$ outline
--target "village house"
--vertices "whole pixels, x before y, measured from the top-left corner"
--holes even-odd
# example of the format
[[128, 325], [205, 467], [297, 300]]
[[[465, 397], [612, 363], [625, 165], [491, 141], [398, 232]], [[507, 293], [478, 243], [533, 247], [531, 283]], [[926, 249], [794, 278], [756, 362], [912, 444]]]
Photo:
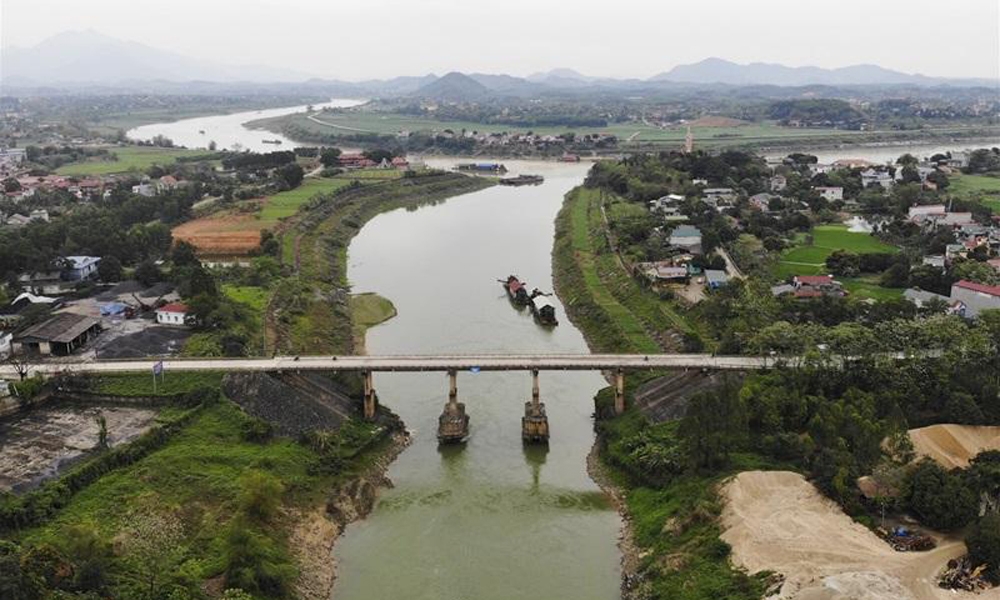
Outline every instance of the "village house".
[[922, 258], [922, 265], [930, 266], [944, 270], [946, 264], [945, 261], [945, 256], [941, 255], [927, 255]]
[[772, 293], [777, 296], [789, 293], [798, 299], [805, 299], [825, 296], [842, 297], [847, 295], [841, 284], [833, 279], [832, 275], [819, 275], [811, 276], [802, 275], [793, 277], [792, 283], [772, 287]]
[[918, 308], [922, 308], [932, 301], [939, 301], [951, 306], [952, 302], [949, 297], [915, 288], [907, 288], [904, 292], [902, 297], [912, 303]]
[[167, 304], [155, 310], [157, 323], [167, 325], [185, 325], [187, 321], [187, 316], [190, 311], [189, 307], [185, 304], [179, 302]]
[[15, 353], [23, 351], [30, 354], [44, 355], [67, 355], [72, 353], [98, 334], [101, 328], [99, 319], [72, 313], [61, 313], [26, 329], [14, 337], [12, 346]]
[[639, 263], [636, 267], [637, 272], [645, 277], [649, 280], [654, 283], [660, 282], [665, 283], [679, 283], [686, 282], [689, 276], [688, 270], [685, 266], [677, 265], [671, 261], [658, 261], [656, 262], [649, 262]]
[[670, 246], [680, 248], [693, 254], [702, 254], [702, 234], [698, 228], [688, 225], [678, 225], [671, 233], [668, 242]]
[[68, 256], [64, 258], [66, 264], [60, 276], [69, 281], [79, 281], [96, 277], [99, 262], [101, 261], [101, 257], [83, 256]]
[[706, 283], [709, 289], [718, 289], [728, 284], [728, 277], [724, 270], [706, 269], [705, 272]]
[[862, 187], [867, 188], [878, 185], [887, 190], [893, 186], [894, 181], [887, 171], [877, 171], [874, 169], [869, 168], [861, 173]]
[[781, 175], [775, 175], [770, 178], [769, 184], [771, 192], [779, 192], [783, 190], [787, 187], [787, 180], [785, 176]]
[[180, 183], [174, 176], [168, 174], [159, 178], [156, 188], [159, 193], [165, 193], [178, 187]]
[[944, 216], [946, 213], [946, 207], [942, 204], [935, 204], [931, 205], [925, 205], [911, 206], [908, 210], [908, 219], [912, 222], [920, 222], [930, 217]]
[[149, 182], [144, 182], [131, 187], [132, 193], [146, 197], [154, 197], [157, 193], [157, 187], [153, 184]]
[[764, 212], [770, 212], [770, 201], [781, 197], [767, 192], [753, 195], [748, 200], [752, 208]]
[[970, 319], [977, 317], [983, 310], [1000, 309], [1000, 286], [993, 286], [962, 280], [952, 284], [950, 300], [962, 303], [958, 314]]
[[819, 193], [822, 197], [828, 201], [832, 201], [843, 200], [843, 187], [815, 187], [814, 190]]
[[669, 194], [648, 202], [651, 211], [663, 211], [683, 201], [684, 197], [677, 194]]

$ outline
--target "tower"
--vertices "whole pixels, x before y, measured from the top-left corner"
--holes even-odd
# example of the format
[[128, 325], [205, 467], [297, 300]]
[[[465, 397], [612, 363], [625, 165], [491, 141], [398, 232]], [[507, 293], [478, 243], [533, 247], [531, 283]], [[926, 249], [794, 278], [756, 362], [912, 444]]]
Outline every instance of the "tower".
[[687, 132], [685, 138], [685, 152], [690, 154], [693, 150], [694, 137], [690, 125], [687, 125]]

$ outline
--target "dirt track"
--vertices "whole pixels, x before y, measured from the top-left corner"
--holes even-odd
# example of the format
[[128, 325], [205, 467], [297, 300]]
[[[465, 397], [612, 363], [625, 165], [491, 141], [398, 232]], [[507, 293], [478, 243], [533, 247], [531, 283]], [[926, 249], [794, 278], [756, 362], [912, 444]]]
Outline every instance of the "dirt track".
[[721, 538], [732, 546], [734, 562], [752, 572], [771, 570], [784, 574], [787, 580], [777, 598], [788, 600], [920, 600], [967, 599], [1000, 600], [1000, 589], [980, 594], [958, 593], [936, 587], [935, 578], [949, 560], [965, 552], [964, 543], [953, 540], [941, 540], [935, 550], [923, 553], [897, 553], [866, 528], [854, 522], [834, 503], [825, 497], [800, 475], [792, 472], [749, 471], [739, 474], [724, 486], [721, 496], [727, 501], [722, 517], [724, 532]]

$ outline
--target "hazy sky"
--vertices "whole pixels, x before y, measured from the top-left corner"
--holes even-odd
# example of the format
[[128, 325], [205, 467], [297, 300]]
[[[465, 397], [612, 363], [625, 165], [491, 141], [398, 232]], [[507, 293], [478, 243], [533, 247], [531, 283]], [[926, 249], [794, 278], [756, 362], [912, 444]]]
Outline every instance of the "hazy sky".
[[832, 2], [797, 0], [445, 0], [0, 0], [0, 30], [3, 45], [29, 46], [61, 31], [87, 29], [181, 53], [228, 63], [292, 67], [310, 74], [354, 80], [457, 70], [523, 75], [556, 67], [570, 67], [591, 75], [645, 78], [677, 65], [715, 56], [743, 63], [757, 61], [829, 67], [871, 63], [907, 72], [956, 77], [1000, 77], [1000, 0], [839, 0]]

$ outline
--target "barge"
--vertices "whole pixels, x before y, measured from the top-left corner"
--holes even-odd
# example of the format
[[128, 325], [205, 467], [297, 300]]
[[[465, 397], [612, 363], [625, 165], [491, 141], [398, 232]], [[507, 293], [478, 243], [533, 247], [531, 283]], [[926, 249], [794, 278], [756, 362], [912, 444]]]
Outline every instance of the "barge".
[[544, 182], [544, 177], [540, 175], [529, 175], [525, 174], [514, 177], [506, 178], [502, 178], [498, 181], [500, 185], [514, 186], [533, 185], [539, 185]]
[[518, 279], [515, 275], [509, 275], [506, 280], [499, 280], [506, 291], [509, 299], [516, 305], [521, 306], [527, 306], [531, 303], [531, 299], [523, 282]]
[[466, 172], [501, 175], [507, 173], [507, 168], [501, 163], [463, 163], [456, 165], [455, 170]]
[[544, 326], [554, 326], [558, 325], [558, 321], [556, 317], [555, 306], [553, 302], [545, 295], [535, 290], [531, 297], [530, 309], [537, 323]]
[[279, 145], [283, 143], [280, 139], [274, 139], [272, 140], [264, 139], [263, 138], [262, 143], [266, 144], [270, 144]]

